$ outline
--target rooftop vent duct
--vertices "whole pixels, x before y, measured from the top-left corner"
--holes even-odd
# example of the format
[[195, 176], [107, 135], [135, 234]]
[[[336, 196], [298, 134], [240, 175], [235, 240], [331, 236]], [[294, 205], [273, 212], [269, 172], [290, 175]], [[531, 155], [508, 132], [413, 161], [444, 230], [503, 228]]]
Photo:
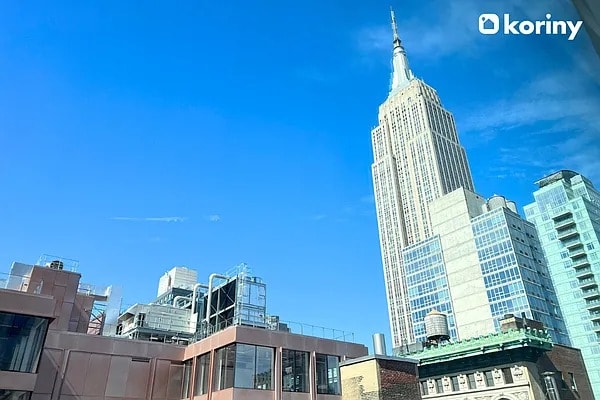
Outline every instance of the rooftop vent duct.
[[374, 354], [377, 355], [387, 355], [385, 342], [385, 338], [384, 334], [380, 333], [377, 333], [373, 335], [373, 340]]

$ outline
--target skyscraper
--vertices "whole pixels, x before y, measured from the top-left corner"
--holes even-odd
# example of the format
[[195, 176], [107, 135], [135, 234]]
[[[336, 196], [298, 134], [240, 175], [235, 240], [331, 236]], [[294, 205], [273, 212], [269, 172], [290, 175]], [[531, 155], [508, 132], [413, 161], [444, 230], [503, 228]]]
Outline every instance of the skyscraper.
[[379, 109], [379, 124], [372, 131], [372, 141], [374, 156], [372, 168], [377, 215], [392, 337], [394, 347], [414, 341], [402, 251], [406, 247], [427, 239], [432, 235], [428, 205], [432, 201], [460, 187], [473, 191], [473, 184], [465, 151], [459, 141], [453, 116], [443, 106], [435, 90], [420, 79], [416, 78], [410, 69], [406, 53], [398, 34], [394, 14], [392, 10], [393, 52], [392, 64], [393, 68], [390, 91], [387, 98]]
[[535, 227], [520, 216], [514, 203], [497, 195], [487, 200], [475, 193], [465, 150], [460, 144], [453, 117], [443, 106], [435, 90], [413, 75], [397, 32], [395, 17], [392, 10], [393, 50], [393, 71], [389, 96], [379, 108], [379, 125], [372, 130], [374, 161], [372, 168], [376, 207], [393, 345], [396, 352], [402, 352], [412, 344], [426, 340], [424, 316], [433, 309], [447, 314], [451, 339], [463, 339], [491, 333], [499, 329], [499, 321], [507, 314], [515, 314], [542, 322], [556, 343], [569, 345], [569, 338]]
[[564, 170], [550, 175], [537, 182], [538, 188], [534, 193], [535, 202], [525, 207], [526, 218], [535, 224], [548, 264], [550, 273], [555, 285], [560, 306], [563, 311], [566, 327], [574, 347], [580, 348], [596, 398], [600, 398], [600, 204], [600, 193], [587, 178], [575, 172]]
[[[420, 284], [423, 288], [415, 293], [410, 293], [414, 330], [417, 340], [423, 340], [425, 336], [423, 313], [427, 307], [438, 309], [448, 315], [451, 336], [457, 339], [465, 339], [491, 333], [500, 329], [500, 322], [506, 314], [522, 315], [543, 323], [555, 343], [570, 345], [567, 332], [554, 288], [534, 225], [524, 220], [517, 212], [516, 204], [496, 194], [487, 200], [463, 187], [433, 201], [430, 205], [433, 237], [439, 244], [441, 270], [446, 272], [432, 286], [429, 278], [421, 277]], [[410, 277], [414, 264], [410, 262], [405, 265]]]

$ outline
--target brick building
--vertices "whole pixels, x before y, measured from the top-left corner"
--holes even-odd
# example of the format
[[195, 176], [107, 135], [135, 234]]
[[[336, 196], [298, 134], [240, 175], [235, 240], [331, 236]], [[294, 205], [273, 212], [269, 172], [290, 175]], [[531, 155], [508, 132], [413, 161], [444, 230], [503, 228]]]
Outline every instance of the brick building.
[[449, 342], [428, 347], [406, 356], [418, 360], [419, 383], [423, 399], [469, 400], [474, 399], [505, 400], [594, 400], [592, 391], [580, 350], [553, 343], [547, 332], [536, 328], [542, 328], [538, 322], [516, 317], [509, 315], [502, 321], [501, 332], [451, 343]]
[[342, 395], [343, 400], [413, 400], [421, 399], [417, 374], [417, 364], [415, 360], [379, 355], [370, 355], [354, 359], [348, 360], [342, 363], [340, 369], [343, 390]]

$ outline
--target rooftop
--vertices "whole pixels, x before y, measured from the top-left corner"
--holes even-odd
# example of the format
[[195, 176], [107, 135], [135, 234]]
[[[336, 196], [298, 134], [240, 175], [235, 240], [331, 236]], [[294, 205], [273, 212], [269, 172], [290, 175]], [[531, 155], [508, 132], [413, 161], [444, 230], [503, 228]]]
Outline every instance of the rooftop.
[[535, 347], [546, 350], [550, 350], [553, 344], [548, 332], [535, 329], [526, 328], [524, 329], [514, 329], [504, 332], [500, 332], [454, 342], [439, 345], [426, 348], [422, 350], [405, 355], [407, 357], [419, 360], [420, 365], [453, 360], [475, 355], [501, 351], [516, 348], [527, 347]]
[[570, 181], [570, 179], [580, 174], [576, 172], [571, 170], [560, 170], [549, 175], [539, 180], [535, 183], [540, 189], [555, 182], [562, 180]]
[[414, 364], [419, 361], [412, 358], [392, 356], [375, 354], [368, 355], [356, 358], [351, 358], [344, 361], [340, 363], [340, 366], [350, 365], [372, 360], [384, 360], [391, 361], [404, 362]]
[[[152, 302], [124, 305], [122, 301], [121, 288], [113, 286], [103, 287], [80, 282], [81, 273], [77, 272], [79, 265], [77, 261], [53, 255], [42, 255], [35, 264], [13, 263], [8, 274], [0, 273], [0, 289], [17, 292], [39, 295], [46, 295], [46, 300], [52, 300], [56, 294], [54, 290], [55, 286], [63, 286], [72, 280], [73, 295], [84, 296], [93, 302], [90, 307], [89, 324], [94, 326], [93, 334], [111, 336], [123, 334], [118, 328], [123, 319], [131, 322], [130, 328], [135, 327], [142, 331], [165, 333], [173, 333], [166, 336], [179, 338], [178, 333], [186, 337], [193, 336], [194, 342], [202, 337], [195, 335], [198, 324], [204, 320], [205, 314], [198, 312], [194, 314], [191, 308], [194, 290], [172, 287]], [[211, 301], [211, 310], [215, 325], [222, 329], [230, 325], [236, 317], [242, 325], [270, 330], [279, 330], [298, 335], [351, 343], [355, 341], [354, 333], [348, 331], [281, 319], [277, 316], [266, 313], [265, 283], [259, 278], [251, 275], [251, 271], [247, 264], [243, 263], [228, 270], [226, 275], [213, 274], [218, 279], [213, 288], [217, 302]], [[231, 293], [225, 290], [228, 283], [234, 282], [238, 278], [242, 278], [244, 285]], [[238, 304], [238, 311], [215, 319], [215, 313], [228, 312], [232, 303]], [[210, 285], [197, 285], [207, 290], [199, 291], [198, 302], [209, 301], [204, 299]], [[185, 297], [189, 300], [185, 305], [180, 304]], [[147, 340], [155, 340], [155, 336], [149, 335]], [[65, 295], [59, 295], [61, 302]], [[176, 267], [192, 271], [186, 267]], [[143, 319], [135, 319], [142, 315]]]

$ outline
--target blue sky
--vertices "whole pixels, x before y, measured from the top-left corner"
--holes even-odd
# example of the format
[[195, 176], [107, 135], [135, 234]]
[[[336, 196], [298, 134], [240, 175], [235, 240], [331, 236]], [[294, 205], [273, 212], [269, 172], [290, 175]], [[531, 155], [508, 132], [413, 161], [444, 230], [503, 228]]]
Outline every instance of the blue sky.
[[[269, 311], [283, 318], [356, 332], [356, 340], [370, 345], [372, 332], [389, 332], [370, 173], [371, 157], [370, 133], [389, 85], [391, 46], [388, 2], [329, 1], [179, 2], [108, 1], [96, 2], [24, 2], [13, 0], [0, 3], [0, 186], [0, 214], [4, 234], [0, 240], [0, 264], [5, 272], [13, 261], [34, 262], [42, 252], [78, 259], [84, 282], [122, 285], [126, 303], [152, 300], [160, 276], [174, 265], [186, 265], [205, 277], [245, 261], [268, 285]], [[445, 106], [454, 113], [462, 141], [468, 152], [477, 191], [487, 197], [498, 192], [516, 200], [520, 207], [530, 201], [535, 180], [557, 167], [579, 170], [600, 184], [600, 64], [584, 31], [571, 43], [562, 37], [482, 36], [477, 30], [477, 15], [486, 12], [511, 13], [516, 19], [538, 19], [550, 11], [555, 18], [577, 18], [570, 2], [562, 0], [515, 1], [392, 1], [413, 72], [437, 89]]]

